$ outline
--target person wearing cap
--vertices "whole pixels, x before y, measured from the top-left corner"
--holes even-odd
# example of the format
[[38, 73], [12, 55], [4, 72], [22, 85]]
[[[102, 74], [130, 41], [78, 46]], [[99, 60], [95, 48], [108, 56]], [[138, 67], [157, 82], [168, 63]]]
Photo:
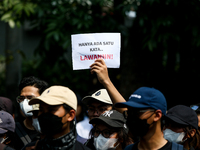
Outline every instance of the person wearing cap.
[[126, 126], [126, 120], [123, 115], [123, 114], [115, 110], [110, 110], [106, 111], [98, 117], [90, 120], [90, 124], [95, 124], [93, 129], [91, 131], [91, 138], [84, 144], [93, 150], [105, 150], [112, 149], [121, 150], [125, 148], [128, 145], [132, 143], [132, 139], [130, 138], [128, 134], [128, 130]]
[[89, 120], [91, 120], [93, 118], [98, 117], [103, 113], [108, 110], [111, 110], [112, 108], [112, 102], [110, 98], [106, 89], [100, 89], [89, 96], [85, 96], [82, 100], [83, 104], [85, 104], [88, 108], [88, 117], [85, 117], [85, 119], [77, 124], [76, 128], [77, 132], [77, 140], [82, 143], [84, 144], [89, 138], [89, 134], [90, 130], [94, 127], [90, 124], [89, 125]]
[[0, 150], [1, 148], [8, 149], [12, 149], [10, 148], [14, 149], [13, 141], [15, 140], [15, 133], [14, 135], [15, 129], [15, 122], [13, 116], [7, 112], [2, 110], [0, 112], [0, 144], [1, 142], [0, 146]]
[[[31, 106], [27, 103], [29, 102], [31, 98], [40, 96], [44, 90], [48, 88], [48, 84], [44, 81], [37, 78], [33, 76], [27, 76], [29, 77], [24, 77], [20, 82], [18, 87], [19, 89], [20, 95], [16, 97], [18, 104], [19, 102], [21, 118], [16, 118], [18, 119], [16, 122], [16, 131], [15, 131], [17, 139], [15, 140], [17, 149], [21, 149], [26, 145], [31, 142], [36, 141], [40, 138], [40, 132], [39, 134], [33, 125], [33, 114], [32, 110], [36, 107], [34, 106]], [[39, 106], [36, 106], [38, 108], [39, 110]]]
[[123, 112], [127, 118], [127, 122], [126, 123], [129, 130], [133, 137], [138, 137], [139, 139], [138, 141], [134, 141], [134, 144], [131, 144], [126, 147], [125, 150], [152, 150], [156, 149], [165, 150], [169, 150], [173, 149], [174, 150], [174, 147], [183, 149], [183, 146], [178, 144], [167, 141], [163, 136], [162, 127], [162, 117], [167, 114], [166, 113], [167, 109], [167, 105], [166, 100], [163, 94], [158, 90], [154, 88], [146, 87], [140, 87], [130, 96], [128, 101], [126, 102], [121, 103], [117, 103], [116, 102], [115, 107], [122, 108], [128, 108], [127, 112]]
[[166, 119], [166, 124], [164, 130], [164, 138], [168, 140], [169, 141], [178, 143], [182, 144], [185, 148], [189, 150], [193, 150], [196, 149], [198, 140], [197, 142], [196, 136], [195, 136], [198, 129], [198, 120], [197, 115], [194, 110], [193, 111], [190, 107], [183, 105], [177, 105], [169, 109], [165, 117]]
[[80, 143], [76, 140], [75, 119], [74, 119], [76, 114], [77, 106], [77, 99], [75, 94], [72, 90], [67, 87], [61, 86], [51, 86], [51, 87], [45, 90], [41, 95], [42, 96], [32, 98], [29, 103], [31, 105], [38, 104], [40, 105], [39, 109], [38, 118], [41, 130], [41, 132], [46, 135], [43, 139], [39, 140], [35, 146], [35, 149], [38, 150], [48, 149], [55, 150], [59, 149], [68, 150], [88, 150], [89, 148]]
[[9, 113], [14, 117], [12, 118], [15, 118], [14, 109], [13, 103], [12, 103], [11, 99], [10, 99], [6, 97], [0, 97], [0, 110], [3, 110]]

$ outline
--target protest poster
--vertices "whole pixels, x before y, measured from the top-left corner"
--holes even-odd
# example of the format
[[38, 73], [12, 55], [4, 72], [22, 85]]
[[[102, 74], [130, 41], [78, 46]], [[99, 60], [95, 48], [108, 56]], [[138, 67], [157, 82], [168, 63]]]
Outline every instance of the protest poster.
[[105, 62], [108, 68], [119, 68], [120, 66], [120, 59], [121, 41], [121, 37], [120, 33], [89, 33], [87, 34], [75, 34], [71, 35], [72, 53], [72, 58], [73, 70], [90, 69], [89, 65], [93, 64], [96, 59], [104, 59]]

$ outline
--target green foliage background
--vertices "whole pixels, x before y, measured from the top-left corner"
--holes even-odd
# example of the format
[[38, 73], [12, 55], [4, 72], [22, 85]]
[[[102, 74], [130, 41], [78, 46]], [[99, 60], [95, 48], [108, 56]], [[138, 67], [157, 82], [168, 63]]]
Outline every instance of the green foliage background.
[[[199, 27], [200, 25], [200, 0], [194, 0], [187, 1], [175, 0], [123, 0], [119, 1], [115, 0], [51, 0], [47, 1], [37, 0], [4, 0], [0, 2], [0, 14], [2, 14], [1, 20], [9, 23], [11, 27], [23, 25], [25, 20], [31, 21], [32, 31], [41, 35], [41, 39], [40, 43], [35, 51], [35, 56], [39, 56], [39, 60], [24, 60], [22, 76], [33, 75], [37, 76], [52, 84], [60, 84], [71, 87], [74, 90], [78, 91], [85, 96], [89, 91], [98, 89], [102, 86], [96, 80], [96, 76], [90, 74], [89, 70], [73, 71], [71, 61], [71, 34], [81, 33], [104, 32], [120, 32], [122, 36], [121, 59], [121, 64], [120, 69], [109, 69], [109, 74], [111, 79], [122, 94], [127, 99], [134, 90], [141, 86], [148, 86], [157, 88], [163, 92], [167, 98], [169, 107], [176, 104], [186, 104], [197, 103], [200, 80], [200, 74], [198, 70], [199, 65], [200, 31]], [[137, 12], [137, 16], [134, 21], [132, 27], [124, 26], [125, 12], [133, 9]]]

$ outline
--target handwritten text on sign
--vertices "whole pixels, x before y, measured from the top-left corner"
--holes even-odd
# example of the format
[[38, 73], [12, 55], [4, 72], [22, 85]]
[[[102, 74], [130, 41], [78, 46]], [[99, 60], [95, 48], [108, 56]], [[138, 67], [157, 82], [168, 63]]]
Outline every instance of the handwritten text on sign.
[[95, 60], [100, 58], [104, 59], [105, 62], [108, 68], [119, 68], [120, 64], [120, 48], [121, 44], [120, 37], [120, 33], [94, 33], [92, 34], [78, 34], [72, 35], [72, 50], [73, 68], [74, 70], [83, 69], [89, 69], [89, 67], [94, 61]]

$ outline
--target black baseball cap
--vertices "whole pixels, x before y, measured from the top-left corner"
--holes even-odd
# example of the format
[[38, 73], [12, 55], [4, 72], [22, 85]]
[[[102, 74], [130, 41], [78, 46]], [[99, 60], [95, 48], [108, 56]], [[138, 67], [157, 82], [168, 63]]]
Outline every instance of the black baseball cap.
[[91, 119], [89, 123], [92, 124], [97, 124], [102, 122], [106, 124], [111, 127], [117, 127], [115, 128], [125, 127], [123, 128], [127, 129], [126, 124], [126, 119], [125, 119], [123, 114], [115, 110], [109, 110], [102, 114], [98, 117]]
[[195, 128], [196, 129], [198, 129], [198, 119], [197, 115], [193, 109], [187, 106], [183, 105], [177, 105], [169, 109], [166, 115], [166, 118], [171, 120], [174, 121], [174, 122], [179, 124], [188, 126], [189, 125]]

